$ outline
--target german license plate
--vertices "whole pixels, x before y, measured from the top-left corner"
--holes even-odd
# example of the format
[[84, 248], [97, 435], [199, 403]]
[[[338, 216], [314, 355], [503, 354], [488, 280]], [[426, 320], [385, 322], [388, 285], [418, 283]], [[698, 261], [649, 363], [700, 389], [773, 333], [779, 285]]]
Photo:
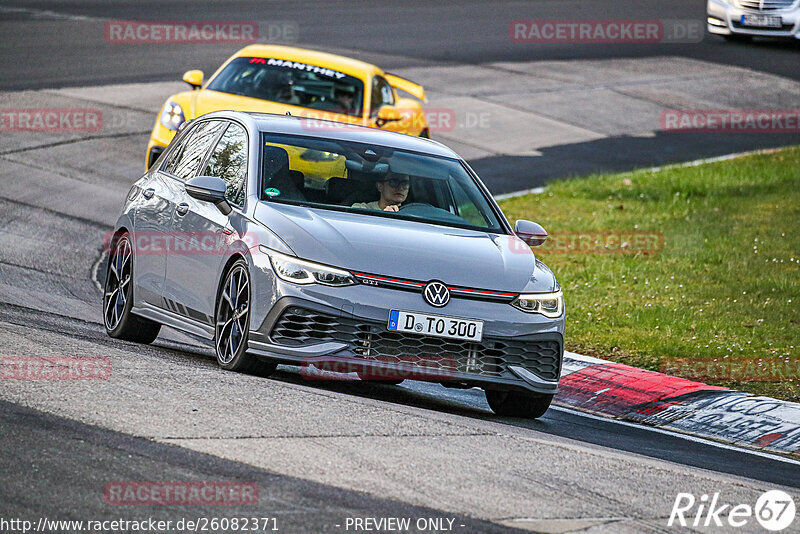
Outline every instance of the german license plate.
[[782, 28], [782, 17], [774, 15], [752, 14], [745, 14], [741, 16], [740, 22], [742, 26], [775, 28]]
[[481, 341], [483, 330], [483, 321], [420, 313], [395, 310], [391, 310], [387, 330], [394, 331], [462, 340]]

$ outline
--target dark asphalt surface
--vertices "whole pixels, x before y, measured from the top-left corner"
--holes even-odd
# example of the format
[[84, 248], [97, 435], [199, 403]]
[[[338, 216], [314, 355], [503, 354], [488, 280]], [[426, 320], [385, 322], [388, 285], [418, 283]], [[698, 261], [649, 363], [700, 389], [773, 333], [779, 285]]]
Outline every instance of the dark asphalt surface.
[[[397, 387], [347, 381], [342, 383], [333, 382], [323, 387], [338, 391], [414, 406], [482, 419], [488, 419], [561, 437], [614, 449], [709, 470], [800, 488], [800, 464], [784, 464], [778, 469], [773, 458], [752, 455], [740, 450], [720, 447], [710, 444], [691, 440], [677, 434], [662, 434], [645, 427], [621, 426], [613, 421], [587, 417], [557, 408], [552, 408], [541, 418], [533, 421], [513, 418], [498, 418], [489, 409], [482, 391], [478, 389], [462, 390], [448, 389], [437, 384], [409, 381]], [[298, 373], [283, 371], [273, 376], [282, 380], [303, 382]], [[288, 366], [280, 370], [296, 371]]]
[[701, 134], [658, 132], [652, 137], [616, 136], [591, 141], [540, 148], [541, 156], [514, 156], [506, 155], [470, 160], [469, 164], [486, 183], [492, 193], [497, 194], [519, 191], [542, 186], [554, 179], [581, 177], [596, 173], [623, 172], [641, 168], [654, 167], [755, 150], [800, 144], [800, 134]]
[[[0, 478], [3, 482], [0, 517], [28, 520], [36, 524], [41, 517], [53, 520], [116, 520], [141, 521], [150, 518], [159, 521], [171, 520], [175, 524], [182, 519], [196, 521], [200, 518], [259, 518], [257, 525], [269, 525], [249, 532], [271, 532], [273, 527], [282, 532], [345, 532], [346, 518], [378, 517], [452, 518], [455, 532], [520, 532], [493, 523], [369, 496], [365, 494], [271, 473], [235, 462], [90, 426], [0, 401]], [[105, 484], [130, 481], [221, 482], [255, 484], [258, 489], [258, 503], [249, 505], [118, 505], [104, 502]], [[229, 528], [210, 530], [214, 532], [235, 531]]]

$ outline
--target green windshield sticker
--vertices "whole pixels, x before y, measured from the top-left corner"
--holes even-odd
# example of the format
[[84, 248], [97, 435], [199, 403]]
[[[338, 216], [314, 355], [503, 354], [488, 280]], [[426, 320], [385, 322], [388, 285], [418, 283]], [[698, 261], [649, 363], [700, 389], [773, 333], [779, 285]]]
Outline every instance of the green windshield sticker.
[[264, 192], [267, 196], [272, 197], [280, 195], [280, 191], [278, 189], [274, 188], [266, 188]]

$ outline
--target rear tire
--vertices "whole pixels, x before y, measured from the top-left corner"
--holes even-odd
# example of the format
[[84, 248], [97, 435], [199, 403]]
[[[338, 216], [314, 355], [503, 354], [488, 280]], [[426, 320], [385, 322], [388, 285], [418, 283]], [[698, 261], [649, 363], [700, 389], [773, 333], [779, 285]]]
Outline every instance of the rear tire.
[[134, 342], [148, 344], [153, 342], [157, 337], [161, 328], [160, 324], [145, 318], [137, 316], [131, 312], [133, 301], [133, 285], [135, 279], [133, 275], [133, 250], [129, 233], [125, 232], [114, 239], [111, 244], [104, 291], [103, 306], [104, 323], [108, 335], [113, 338]]
[[515, 391], [485, 390], [486, 399], [493, 412], [499, 416], [520, 417], [534, 419], [541, 417], [548, 409], [554, 396], [550, 395], [538, 394]]
[[278, 362], [264, 360], [246, 353], [248, 342], [250, 319], [250, 306], [251, 298], [249, 269], [248, 265], [243, 259], [239, 259], [230, 267], [224, 278], [218, 294], [215, 318], [215, 331], [214, 342], [217, 361], [221, 368], [232, 371], [267, 376], [274, 372]]

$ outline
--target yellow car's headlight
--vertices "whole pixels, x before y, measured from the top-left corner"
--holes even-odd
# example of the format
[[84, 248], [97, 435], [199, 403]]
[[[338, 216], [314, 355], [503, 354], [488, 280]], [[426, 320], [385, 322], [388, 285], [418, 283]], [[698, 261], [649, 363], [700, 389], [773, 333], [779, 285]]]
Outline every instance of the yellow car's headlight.
[[160, 116], [160, 122], [162, 125], [170, 130], [177, 131], [180, 126], [185, 120], [185, 115], [180, 105], [172, 101], [168, 101], [165, 106]]
[[549, 293], [527, 294], [521, 294], [515, 300], [511, 302], [511, 305], [527, 313], [538, 313], [549, 318], [557, 318], [561, 316], [564, 308], [564, 304], [562, 291], [558, 291]]

